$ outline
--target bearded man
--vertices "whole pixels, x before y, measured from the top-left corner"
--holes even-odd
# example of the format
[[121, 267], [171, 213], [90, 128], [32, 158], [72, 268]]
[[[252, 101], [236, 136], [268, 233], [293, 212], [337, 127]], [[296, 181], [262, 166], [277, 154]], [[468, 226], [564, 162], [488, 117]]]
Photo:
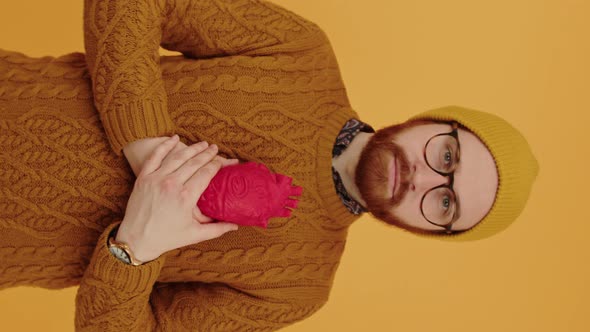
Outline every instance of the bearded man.
[[[311, 316], [327, 302], [351, 224], [367, 211], [388, 224], [419, 234], [450, 241], [483, 239], [506, 228], [522, 211], [539, 168], [527, 142], [516, 129], [495, 115], [452, 105], [424, 112], [404, 123], [375, 131], [351, 108], [333, 50], [325, 33], [315, 24], [272, 3], [254, 0], [232, 1], [194, 0], [122, 1], [86, 0], [84, 7], [85, 54], [73, 53], [58, 57], [32, 58], [17, 52], [0, 50], [0, 149], [0, 288], [27, 285], [54, 289], [79, 285], [76, 301], [76, 329], [88, 331], [273, 331]], [[125, 208], [136, 178], [154, 150], [174, 133], [180, 135], [179, 150], [202, 140], [215, 144], [218, 157], [260, 162], [274, 172], [288, 175], [304, 191], [291, 217], [271, 219], [267, 229], [243, 227], [229, 233], [221, 224], [208, 223], [219, 230], [207, 240], [168, 251], [138, 266], [125, 260], [109, 245], [126, 223]], [[158, 47], [181, 52], [182, 56], [158, 56]]]

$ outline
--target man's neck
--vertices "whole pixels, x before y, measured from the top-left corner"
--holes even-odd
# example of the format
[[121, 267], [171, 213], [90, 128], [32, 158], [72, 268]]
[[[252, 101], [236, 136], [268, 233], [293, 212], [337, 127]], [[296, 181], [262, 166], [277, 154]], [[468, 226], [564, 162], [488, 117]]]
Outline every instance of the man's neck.
[[350, 196], [364, 207], [366, 207], [366, 204], [362, 198], [358, 189], [355, 183], [355, 171], [359, 161], [361, 153], [364, 148], [374, 134], [372, 133], [359, 132], [341, 154], [332, 160], [332, 165], [339, 174], [343, 184], [347, 192]]

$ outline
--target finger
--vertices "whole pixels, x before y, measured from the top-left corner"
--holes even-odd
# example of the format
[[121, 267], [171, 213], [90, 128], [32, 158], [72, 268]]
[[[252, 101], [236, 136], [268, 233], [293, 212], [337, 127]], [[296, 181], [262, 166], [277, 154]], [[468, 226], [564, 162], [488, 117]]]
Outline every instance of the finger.
[[218, 172], [221, 168], [222, 164], [218, 159], [213, 159], [205, 165], [197, 169], [187, 164], [186, 170], [183, 170], [191, 173], [192, 174], [189, 179], [185, 183], [185, 187], [188, 192], [192, 195], [191, 201], [198, 202], [200, 197], [207, 187], [213, 178]]
[[219, 155], [218, 155], [213, 159], [220, 161], [223, 168], [224, 167], [234, 165], [239, 163], [239, 160], [237, 159], [228, 159]]
[[201, 224], [206, 224], [214, 222], [214, 219], [211, 218], [203, 215], [204, 216], [202, 217], [207, 219], [199, 220], [200, 225]]
[[160, 169], [162, 168], [167, 159], [168, 159], [173, 155], [183, 150], [187, 147], [183, 142], [179, 140], [172, 150], [168, 152], [168, 153], [164, 158], [162, 161]]
[[162, 161], [165, 157], [177, 144], [179, 139], [178, 135], [174, 135], [157, 146], [152, 153], [145, 162], [143, 167], [141, 171], [140, 170], [140, 175], [145, 175], [150, 174], [157, 170], [161, 165]]
[[238, 225], [232, 223], [222, 222], [216, 223], [204, 224], [196, 226], [195, 237], [195, 243], [196, 243], [212, 239], [217, 238], [226, 233], [232, 231], [238, 230]]
[[186, 146], [183, 142], [179, 140], [179, 141], [172, 150], [168, 154], [164, 159], [164, 162], [168, 157], [169, 159], [170, 155], [177, 153], [185, 148]]
[[167, 175], [173, 173], [181, 167], [186, 162], [195, 156], [198, 155], [204, 151], [207, 151], [209, 147], [207, 142], [200, 142], [192, 145], [187, 146], [175, 153], [169, 153], [166, 157], [162, 162], [162, 173]]
[[216, 155], [218, 150], [217, 146], [213, 144], [203, 151], [187, 161], [177, 170], [174, 175], [178, 178], [181, 183], [185, 183], [199, 170], [206, 165], [214, 161], [221, 166], [221, 161]]
[[237, 159], [227, 159], [225, 158], [219, 157], [222, 158], [222, 167], [224, 167], [228, 166], [235, 165], [239, 164], [241, 162]]
[[208, 223], [213, 221], [214, 219], [207, 216], [203, 214], [200, 210], [196, 204], [193, 208], [193, 219], [198, 221], [200, 223]]

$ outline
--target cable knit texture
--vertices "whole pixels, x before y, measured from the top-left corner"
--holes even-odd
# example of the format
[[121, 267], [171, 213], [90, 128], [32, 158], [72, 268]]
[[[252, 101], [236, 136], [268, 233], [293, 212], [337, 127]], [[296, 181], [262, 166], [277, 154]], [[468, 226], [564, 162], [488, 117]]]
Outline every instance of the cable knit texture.
[[[23, 285], [54, 289], [77, 286], [75, 326], [80, 331], [272, 331], [310, 316], [326, 303], [344, 247], [349, 226], [357, 217], [348, 212], [335, 192], [331, 171], [332, 148], [337, 134], [349, 118], [359, 118], [350, 107], [334, 55], [326, 36], [316, 25], [276, 5], [260, 0], [85, 1], [84, 12], [85, 52], [35, 58], [16, 52], [0, 50], [0, 289]], [[299, 205], [290, 218], [272, 218], [267, 229], [244, 227], [219, 238], [174, 250], [140, 267], [125, 265], [108, 252], [107, 233], [122, 220], [135, 177], [121, 151], [126, 144], [147, 137], [170, 136], [176, 132], [187, 145], [203, 140], [219, 145], [221, 155], [266, 164], [271, 171], [288, 175], [304, 189]], [[184, 55], [159, 57], [158, 46], [180, 52]]]

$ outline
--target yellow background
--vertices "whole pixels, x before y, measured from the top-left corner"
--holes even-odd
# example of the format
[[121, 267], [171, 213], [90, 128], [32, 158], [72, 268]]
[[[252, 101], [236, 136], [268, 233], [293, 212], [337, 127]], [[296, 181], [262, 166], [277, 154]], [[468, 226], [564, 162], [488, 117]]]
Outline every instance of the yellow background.
[[[383, 225], [366, 216], [353, 225], [329, 303], [311, 318], [283, 331], [590, 331], [590, 252], [588, 244], [590, 231], [589, 188], [590, 157], [588, 121], [590, 117], [590, 2], [583, 0], [508, 0], [483, 1], [465, 0], [398, 1], [386, 0], [347, 1], [276, 0], [280, 4], [319, 24], [329, 35], [339, 60], [352, 104], [364, 120], [377, 127], [401, 121], [420, 111], [448, 104], [455, 104], [496, 113], [514, 124], [528, 139], [542, 167], [527, 207], [514, 225], [498, 236], [474, 243], [455, 244], [423, 239]], [[69, 0], [29, 1], [3, 1], [0, 7], [0, 47], [34, 56], [57, 55], [83, 50], [82, 2]], [[56, 291], [21, 287], [0, 292], [0, 317], [3, 331], [73, 331], [75, 287]]]

